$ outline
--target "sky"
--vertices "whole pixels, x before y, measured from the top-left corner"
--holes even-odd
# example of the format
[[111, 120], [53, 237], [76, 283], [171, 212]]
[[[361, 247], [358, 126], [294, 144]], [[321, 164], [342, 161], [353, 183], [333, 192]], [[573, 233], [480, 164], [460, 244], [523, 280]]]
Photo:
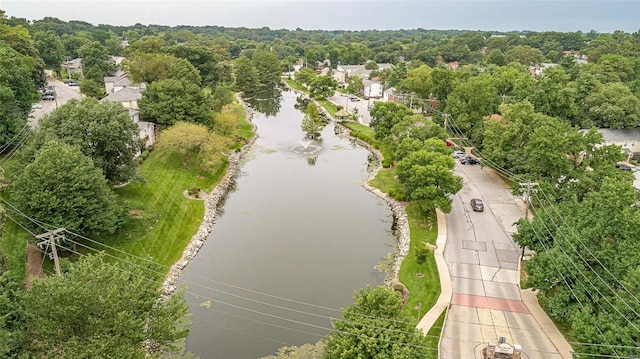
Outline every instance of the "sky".
[[91, 23], [129, 26], [137, 23], [175, 26], [179, 25], [236, 27], [281, 29], [326, 30], [383, 30], [418, 29], [505, 31], [588, 31], [593, 30], [603, 33], [618, 30], [634, 32], [640, 31], [640, 0], [394, 0], [190, 0], [184, 1], [136, 0], [86, 0], [78, 1], [34, 0], [0, 0], [0, 7], [8, 16], [37, 20], [47, 17], [55, 17], [65, 21], [79, 20]]

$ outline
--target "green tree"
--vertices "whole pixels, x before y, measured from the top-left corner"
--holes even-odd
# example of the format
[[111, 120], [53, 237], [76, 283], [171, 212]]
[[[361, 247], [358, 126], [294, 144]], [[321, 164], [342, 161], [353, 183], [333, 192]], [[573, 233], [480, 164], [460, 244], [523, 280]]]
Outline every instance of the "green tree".
[[94, 68], [99, 70], [98, 74], [102, 77], [93, 79], [99, 82], [103, 81], [102, 76], [105, 76], [114, 71], [116, 67], [107, 50], [103, 45], [96, 41], [92, 41], [83, 45], [78, 49], [78, 53], [82, 59], [82, 64], [85, 75], [88, 70]]
[[79, 148], [60, 142], [50, 141], [43, 145], [32, 163], [28, 164], [12, 183], [11, 190], [12, 199], [18, 208], [27, 215], [54, 226], [61, 227], [86, 235], [98, 235], [115, 232], [121, 221], [122, 212], [113, 193], [100, 169], [95, 167], [91, 159], [83, 155]]
[[251, 62], [256, 69], [258, 74], [258, 82], [263, 85], [274, 85], [278, 83], [282, 75], [282, 71], [280, 63], [276, 54], [269, 51], [256, 51], [253, 55]]
[[319, 99], [323, 99], [329, 97], [333, 95], [338, 84], [331, 76], [318, 76], [309, 84], [310, 90], [310, 95], [314, 98]]
[[235, 94], [229, 86], [225, 85], [218, 85], [213, 92], [211, 100], [211, 106], [212, 110], [216, 112], [220, 112], [224, 106], [233, 103], [235, 100]]
[[150, 84], [144, 92], [142, 97], [138, 102], [141, 119], [164, 126], [170, 126], [178, 122], [192, 122], [212, 126], [211, 114], [209, 109], [210, 105], [207, 97], [201, 88], [196, 84], [186, 81], [174, 79], [165, 79]]
[[378, 70], [378, 65], [376, 61], [370, 60], [365, 65], [365, 69], [370, 70]]
[[147, 272], [129, 265], [107, 263], [101, 255], [83, 257], [80, 261], [69, 264], [68, 268], [62, 275], [35, 280], [30, 291], [24, 291], [22, 300], [25, 309], [23, 330], [29, 339], [26, 353], [30, 357], [83, 358], [113, 358], [117, 357], [136, 358], [160, 358], [165, 350], [176, 350], [175, 342], [186, 337], [188, 331], [178, 326], [188, 309], [181, 293], [159, 301], [156, 282], [147, 278]]
[[205, 125], [186, 122], [178, 122], [162, 132], [157, 144], [157, 148], [162, 149], [167, 149], [181, 155], [183, 159], [182, 164], [186, 168], [189, 162], [194, 162], [200, 171], [207, 171], [213, 166], [221, 163], [223, 158], [222, 152], [225, 148], [227, 141], [225, 138], [212, 132]]
[[347, 78], [347, 92], [352, 94], [356, 94], [360, 93], [360, 91], [364, 89], [363, 78], [359, 75], [354, 75]]
[[55, 32], [50, 30], [45, 32], [39, 31], [34, 32], [33, 37], [34, 44], [45, 64], [49, 68], [56, 70], [59, 69], [60, 65], [64, 59], [64, 46], [59, 36]]
[[414, 253], [416, 262], [419, 266], [419, 273], [421, 276], [422, 272], [421, 270], [422, 264], [426, 263], [427, 256], [429, 255], [430, 251], [423, 244], [419, 244], [415, 249]]
[[433, 92], [433, 81], [431, 77], [431, 69], [426, 65], [421, 65], [420, 67], [412, 69], [408, 71], [407, 77], [402, 86], [403, 89], [410, 93], [415, 93], [419, 99], [428, 99]]
[[324, 123], [320, 117], [317, 106], [313, 103], [310, 102], [307, 106], [305, 111], [305, 115], [303, 119], [301, 124], [301, 128], [308, 138], [315, 138], [320, 136], [321, 131], [324, 126]]
[[538, 49], [525, 45], [521, 45], [512, 48], [505, 53], [505, 58], [507, 62], [518, 62], [527, 66], [536, 65], [541, 63], [543, 59], [542, 52]]
[[494, 113], [500, 101], [500, 99], [490, 77], [481, 75], [470, 78], [466, 81], [459, 83], [447, 99], [447, 103], [446, 112], [452, 115], [460, 131], [475, 142], [482, 142], [482, 121], [483, 117]]
[[54, 139], [75, 146], [81, 150], [83, 154], [91, 158], [95, 166], [101, 169], [105, 177], [112, 182], [129, 181], [135, 174], [136, 166], [135, 155], [140, 149], [139, 128], [130, 118], [126, 109], [118, 103], [100, 102], [94, 99], [85, 99], [81, 101], [72, 100], [41, 119], [39, 123], [40, 127], [34, 144], [36, 150], [50, 140]]
[[216, 66], [220, 61], [227, 60], [229, 56], [228, 52], [224, 55], [220, 53], [214, 52], [212, 48], [202, 45], [188, 43], [171, 47], [170, 50], [176, 57], [188, 60], [198, 71], [202, 79], [203, 86], [207, 86], [213, 88], [221, 81], [220, 69]]
[[234, 67], [235, 81], [237, 88], [241, 91], [247, 93], [252, 93], [258, 90], [259, 86], [259, 75], [257, 69], [252, 64], [250, 60], [246, 56], [242, 56], [237, 59]]
[[105, 95], [105, 89], [103, 85], [92, 78], [86, 77], [79, 82], [80, 92], [84, 95], [88, 97], [96, 99], [102, 99]]
[[370, 113], [372, 118], [370, 125], [374, 130], [376, 139], [383, 139], [391, 135], [392, 128], [406, 117], [412, 115], [412, 113], [406, 106], [397, 104], [393, 102], [376, 102]]
[[636, 128], [640, 123], [640, 99], [632, 93], [628, 87], [622, 83], [607, 83], [598, 86], [585, 100], [585, 105], [588, 110], [588, 118], [590, 122], [585, 123], [586, 126], [592, 125], [600, 127], [613, 128]]
[[406, 157], [399, 161], [396, 166], [396, 173], [406, 192], [414, 200], [419, 201], [421, 209], [425, 214], [437, 208], [446, 213], [451, 212], [451, 202], [450, 195], [457, 193], [462, 187], [462, 177], [454, 176], [452, 170], [456, 163], [450, 155], [450, 151], [442, 140], [436, 139], [428, 139], [424, 144], [423, 149], [409, 153]]
[[312, 69], [306, 67], [304, 68], [303, 68], [299, 71], [295, 73], [295, 79], [299, 82], [305, 85], [309, 86], [313, 81], [316, 77], [318, 77], [317, 73]]
[[334, 331], [327, 338], [322, 358], [327, 359], [350, 358], [426, 358], [430, 354], [423, 334], [416, 327], [416, 321], [402, 310], [402, 300], [399, 294], [390, 289], [382, 287], [371, 288], [367, 287], [354, 295], [354, 304], [342, 310], [343, 314], [341, 320], [334, 320], [332, 324]]

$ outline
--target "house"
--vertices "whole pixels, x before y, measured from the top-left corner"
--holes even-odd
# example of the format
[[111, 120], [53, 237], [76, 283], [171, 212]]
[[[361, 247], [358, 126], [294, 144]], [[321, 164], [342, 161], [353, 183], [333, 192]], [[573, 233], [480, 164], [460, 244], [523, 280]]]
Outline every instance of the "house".
[[152, 122], [140, 121], [139, 116], [137, 101], [142, 98], [142, 90], [146, 87], [144, 83], [140, 84], [132, 84], [129, 80], [127, 74], [118, 76], [105, 77], [105, 88], [109, 94], [100, 101], [106, 101], [119, 103], [129, 110], [129, 116], [133, 122], [137, 124], [139, 128], [139, 137], [143, 143], [143, 148], [147, 148], [155, 143], [155, 126]]
[[119, 70], [113, 74], [115, 76], [104, 77], [105, 88], [105, 92], [109, 95], [119, 91], [125, 88], [129, 88], [146, 89], [146, 83], [133, 83], [127, 74]]
[[65, 62], [61, 64], [61, 67], [67, 70], [69, 78], [71, 78], [74, 74], [79, 73], [82, 78], [83, 74], [82, 65], [82, 60], [81, 58], [77, 58]]
[[453, 62], [449, 62], [445, 65], [449, 68], [455, 71], [456, 70], [459, 68], [459, 63], [456, 61], [451, 61]]
[[138, 125], [139, 129], [139, 137], [142, 142], [142, 148], [147, 148], [155, 143], [155, 127], [154, 123], [139, 120], [139, 114], [138, 110], [133, 109], [129, 108], [129, 115], [132, 120]]
[[621, 151], [627, 154], [627, 159], [631, 159], [636, 154], [640, 153], [640, 129], [634, 128], [620, 129], [601, 128], [597, 130], [603, 135], [604, 140], [603, 145], [616, 145], [621, 147]]
[[104, 101], [117, 102], [122, 104], [126, 108], [134, 109], [138, 110], [137, 101], [142, 98], [142, 93], [140, 89], [131, 87], [127, 87], [115, 92], [110, 94], [106, 97], [101, 100]]
[[368, 80], [363, 80], [363, 84], [364, 88], [363, 91], [363, 95], [365, 99], [374, 98], [378, 99], [383, 97], [383, 85], [380, 83], [376, 81]]
[[[331, 76], [339, 82], [337, 83], [343, 84], [347, 82], [349, 77], [357, 75], [362, 77], [364, 79], [369, 79], [369, 75], [373, 71], [365, 69], [365, 65], [341, 65], [339, 64], [336, 69]], [[378, 70], [383, 70], [392, 68], [393, 64], [383, 63], [378, 65]]]
[[405, 102], [406, 98], [406, 94], [397, 92], [396, 88], [392, 87], [383, 92], [383, 97], [382, 97], [384, 102], [394, 102], [399, 104], [403, 104]]

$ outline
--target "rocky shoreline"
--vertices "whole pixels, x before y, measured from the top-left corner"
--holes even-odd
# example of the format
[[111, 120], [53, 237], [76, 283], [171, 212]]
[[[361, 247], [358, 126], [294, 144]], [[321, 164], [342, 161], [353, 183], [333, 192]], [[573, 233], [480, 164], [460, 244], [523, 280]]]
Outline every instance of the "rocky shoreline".
[[[162, 285], [163, 296], [171, 296], [177, 289], [177, 281], [184, 269], [195, 257], [211, 232], [215, 224], [218, 206], [221, 200], [226, 196], [230, 186], [239, 172], [240, 162], [243, 157], [251, 148], [258, 136], [256, 130], [256, 135], [237, 152], [230, 153], [228, 157], [229, 165], [226, 175], [213, 191], [204, 198], [205, 206], [205, 212], [203, 220], [198, 230], [185, 249], [180, 259], [171, 267]], [[378, 189], [368, 185], [369, 181], [374, 178], [382, 166], [378, 165], [369, 175], [366, 181], [361, 184], [365, 189], [385, 201], [392, 211], [396, 225], [397, 248], [393, 256], [392, 272], [385, 280], [386, 285], [390, 285], [398, 281], [398, 275], [402, 262], [408, 253], [410, 244], [409, 227], [406, 211], [402, 203], [392, 198]], [[358, 139], [352, 138], [376, 156], [379, 164], [383, 160], [380, 152], [368, 144]], [[252, 123], [253, 111], [238, 95], [238, 100], [245, 108], [247, 121]], [[321, 111], [336, 124], [342, 127], [344, 133], [347, 129], [337, 123], [329, 113], [314, 100], [313, 100]], [[311, 100], [306, 94], [292, 90]]]
[[[211, 232], [216, 221], [218, 205], [223, 198], [227, 195], [229, 189], [239, 172], [240, 162], [244, 155], [250, 150], [258, 135], [256, 130], [256, 133], [249, 142], [242, 147], [240, 151], [230, 153], [228, 157], [229, 162], [229, 166], [226, 174], [221, 181], [212, 192], [204, 197], [205, 209], [204, 217], [198, 230], [185, 249], [180, 259], [172, 265], [162, 285], [163, 295], [168, 296], [172, 295], [177, 289], [177, 280], [190, 261], [194, 259], [197, 254]], [[253, 110], [237, 95], [239, 101], [245, 108], [247, 121], [253, 124], [255, 131], [255, 124], [251, 121], [253, 117]]]

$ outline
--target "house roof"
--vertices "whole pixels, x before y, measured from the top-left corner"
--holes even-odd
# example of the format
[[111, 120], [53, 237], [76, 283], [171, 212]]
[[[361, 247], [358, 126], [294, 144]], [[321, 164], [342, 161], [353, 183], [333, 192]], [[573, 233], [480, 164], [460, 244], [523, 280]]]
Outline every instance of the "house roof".
[[139, 100], [142, 96], [141, 90], [136, 88], [125, 88], [112, 94], [111, 94], [103, 99], [103, 101], [118, 102], [124, 102], [135, 101]]
[[363, 79], [363, 86], [365, 87], [370, 86], [374, 84], [381, 84], [377, 81], [376, 81], [368, 79]]
[[613, 142], [636, 141], [640, 141], [640, 129], [633, 128], [629, 129], [619, 129], [599, 128], [598, 130], [603, 136], [605, 142]]
[[75, 59], [64, 62], [61, 66], [64, 68], [69, 69], [78, 69], [81, 65], [82, 59], [80, 58], [75, 58]]

